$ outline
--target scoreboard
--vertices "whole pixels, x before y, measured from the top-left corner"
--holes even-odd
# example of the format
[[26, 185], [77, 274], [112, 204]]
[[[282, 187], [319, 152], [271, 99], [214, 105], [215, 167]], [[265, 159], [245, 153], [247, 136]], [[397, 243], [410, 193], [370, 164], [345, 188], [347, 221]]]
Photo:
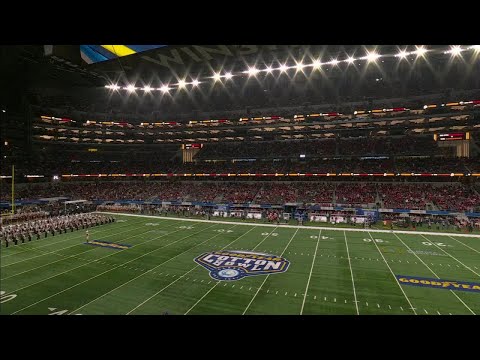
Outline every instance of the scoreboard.
[[182, 149], [201, 149], [203, 146], [203, 144], [195, 143], [191, 143], [193, 144], [182, 144]]
[[437, 141], [442, 141], [469, 140], [470, 138], [470, 134], [471, 133], [468, 132], [464, 133], [442, 133], [434, 134], [434, 140]]

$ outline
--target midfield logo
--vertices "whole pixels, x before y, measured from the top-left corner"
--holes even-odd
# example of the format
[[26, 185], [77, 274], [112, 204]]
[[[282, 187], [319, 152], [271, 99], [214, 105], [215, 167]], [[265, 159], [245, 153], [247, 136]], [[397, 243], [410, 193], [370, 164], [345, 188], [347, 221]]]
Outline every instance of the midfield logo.
[[210, 275], [213, 279], [227, 281], [239, 280], [247, 276], [272, 274], [285, 272], [289, 268], [290, 262], [284, 258], [279, 256], [269, 254], [244, 251], [227, 250], [225, 251], [216, 251], [204, 253], [193, 260], [210, 271]]

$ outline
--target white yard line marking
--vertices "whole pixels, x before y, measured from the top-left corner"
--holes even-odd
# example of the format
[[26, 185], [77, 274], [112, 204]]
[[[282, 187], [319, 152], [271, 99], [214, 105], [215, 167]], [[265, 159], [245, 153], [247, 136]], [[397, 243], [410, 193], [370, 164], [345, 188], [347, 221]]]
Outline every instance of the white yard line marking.
[[[31, 284], [15, 290], [10, 293], [14, 293], [24, 289], [45, 281], [63, 274], [74, 270], [92, 263], [98, 262], [98, 260], [112, 256], [113, 256], [126, 250], [120, 250], [122, 251], [114, 252], [99, 259], [91, 260], [85, 263], [84, 264], [73, 268], [51, 276], [47, 278]], [[180, 230], [177, 230], [160, 236], [140, 243], [132, 246], [131, 248], [147, 243], [157, 240], [165, 236], [170, 235]], [[143, 233], [135, 235], [125, 239], [133, 238], [145, 234]], [[120, 266], [121, 266], [127, 263], [122, 263]], [[10, 294], [5, 294], [8, 295]]]
[[384, 261], [385, 261], [385, 263], [389, 269], [398, 286], [405, 297], [411, 308], [412, 308], [415, 315], [417, 315], [414, 309], [413, 310], [413, 305], [411, 304], [410, 300], [407, 296], [397, 278], [392, 270], [390, 266], [387, 262], [383, 254], [380, 250], [376, 242], [373, 238], [369, 231], [368, 233], [369, 235]]
[[[446, 251], [442, 248], [437, 245], [432, 241], [431, 241], [423, 235], [420, 235], [423, 237], [428, 241], [432, 243], [435, 246], [446, 254], [450, 257], [457, 261], [459, 263], [466, 268], [476, 275], [480, 277], [480, 274], [479, 274], [468, 266], [463, 263], [452, 255]], [[458, 265], [457, 266], [458, 268]]]
[[473, 248], [468, 245], [467, 245], [460, 241], [449, 235], [450, 238], [458, 242], [464, 246], [470, 249], [479, 254], [480, 254], [480, 251], [477, 250]]
[[354, 295], [354, 299], [356, 308], [357, 315], [359, 315], [359, 311], [357, 299], [356, 294], [355, 284], [354, 282], [353, 271], [350, 258], [348, 244], [345, 230], [344, 232], [344, 235], [345, 243], [347, 251], [347, 256], [349, 263], [350, 272], [352, 281], [352, 286]]
[[[149, 272], [168, 262], [190, 250], [208, 241], [213, 239], [222, 234], [217, 232], [217, 234], [194, 246], [180, 253], [157, 265], [153, 268], [146, 272], [126, 282], [95, 299], [86, 304], [83, 305], [70, 313], [71, 314], [99, 299], [102, 298], [112, 292], [137, 279], [142, 276], [146, 275]], [[198, 266], [196, 266], [172, 282], [167, 286], [162, 289], [162, 291], [173, 283], [178, 281]], [[227, 246], [231, 244], [230, 242]], [[188, 276], [187, 280], [190, 278]], [[196, 281], [197, 279], [192, 280]], [[194, 233], [196, 234], [200, 232]], [[138, 307], [141, 305], [137, 306]]]
[[306, 295], [307, 295], [310, 282], [314, 266], [316, 256], [318, 248], [320, 237], [321, 239], [321, 231], [322, 233], [321, 229], [317, 238], [317, 241], [314, 254], [312, 263], [308, 279], [306, 286], [305, 293], [302, 304], [300, 314], [301, 316], [303, 313], [304, 307], [306, 299]]
[[[245, 309], [242, 314], [243, 315], [246, 313], [261, 289], [267, 280], [269, 278], [270, 274], [266, 276], [266, 277], [249, 303]], [[291, 242], [297, 233], [299, 229], [298, 227], [297, 229], [284, 249], [281, 254], [280, 257], [284, 254]]]
[[[109, 270], [103, 272], [80, 282], [61, 291], [49, 296], [12, 313], [13, 314], [17, 313], [37, 304], [52, 297], [64, 292], [81, 284], [87, 282], [104, 274], [114, 270], [118, 268], [122, 265], [130, 263], [149, 254], [169, 246], [182, 240], [197, 234], [211, 227], [211, 225], [205, 229], [199, 231], [190, 235], [184, 237], [175, 241], [159, 247], [155, 249], [141, 255], [133, 259], [123, 263]], [[131, 248], [147, 243], [157, 240], [165, 236], [166, 236], [181, 230], [177, 230], [167, 234], [164, 234], [160, 236], [136, 245], [132, 246]], [[52, 276], [53, 277], [60, 275], [62, 273]], [[105, 257], [112, 256], [113, 254], [105, 256]], [[123, 252], [120, 251], [116, 253]], [[24, 288], [31, 286], [30, 285]], [[68, 270], [70, 271], [74, 269]], [[42, 280], [41, 282], [46, 280]]]
[[[330, 227], [308, 226], [308, 229], [304, 226], [286, 225], [286, 224], [281, 226], [282, 228], [305, 229], [318, 230], [345, 231], [358, 232], [381, 233], [392, 234], [390, 233], [409, 234], [414, 234], [418, 235], [420, 234], [431, 235], [448, 236], [452, 233], [426, 232], [419, 232], [395, 230], [396, 231], [388, 230], [371, 229], [353, 228], [338, 228]], [[160, 219], [191, 222], [224, 224], [231, 225], [251, 226], [266, 227], [278, 227], [277, 225], [269, 224], [263, 224], [244, 222], [234, 222], [211, 220], [188, 219], [182, 218], [157, 216], [133, 214], [122, 213], [121, 216], [138, 217]], [[462, 234], [455, 234], [456, 237], [480, 238], [480, 235]], [[97, 211], [96, 213], [104, 214], [119, 215], [118, 213], [104, 212]]]
[[[13, 265], [33, 259], [50, 254], [65, 256], [60, 254], [56, 254], [57, 252], [65, 250], [69, 248], [75, 247], [79, 247], [84, 245], [82, 241], [82, 243], [76, 243], [70, 246], [55, 250], [49, 252], [45, 252], [40, 255], [34, 256], [26, 259], [11, 263], [1, 266], [1, 268], [5, 268], [9, 266]], [[87, 252], [97, 249], [94, 247], [75, 255], [69, 256], [49, 263], [41, 266], [44, 266], [76, 256], [81, 255]], [[102, 239], [107, 238], [121, 234], [140, 229], [140, 227], [132, 229], [101, 237], [96, 239]], [[76, 238], [70, 238], [64, 241], [73, 240]], [[33, 270], [35, 269], [31, 269], [23, 272], [22, 273]], [[36, 269], [40, 267], [34, 268]], [[3, 280], [7, 278], [1, 279]]]
[[[425, 265], [430, 272], [438, 279], [440, 279], [440, 277], [423, 261], [407, 244], [396, 234], [394, 234], [397, 238], [420, 262]], [[467, 306], [461, 298], [452, 290], [449, 291], [468, 309], [471, 313], [475, 315], [475, 313], [471, 308]]]

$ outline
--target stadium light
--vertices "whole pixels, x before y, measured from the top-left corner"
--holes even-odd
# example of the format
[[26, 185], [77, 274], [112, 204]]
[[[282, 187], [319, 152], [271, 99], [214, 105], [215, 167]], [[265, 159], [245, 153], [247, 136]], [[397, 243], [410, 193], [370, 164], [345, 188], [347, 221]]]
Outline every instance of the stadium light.
[[269, 67], [267, 67], [264, 71], [268, 73], [270, 73], [274, 70], [273, 69], [270, 65]]
[[233, 77], [232, 73], [228, 72], [229, 73], [226, 73], [224, 77], [227, 79], [231, 79]]
[[106, 88], [113, 90], [117, 90], [120, 89], [120, 86], [116, 85], [117, 84], [114, 84], [110, 85], [105, 85], [105, 89]]
[[198, 86], [200, 83], [197, 79], [193, 81], [190, 83], [194, 86]]
[[333, 59], [327, 64], [336, 65], [340, 62], [336, 59]]
[[126, 90], [130, 92], [134, 92], [136, 89], [137, 88], [133, 85], [128, 85], [128, 86], [124, 88]]
[[149, 86], [144, 86], [146, 87], [142, 88], [143, 91], [148, 92], [152, 91], [153, 89]]
[[350, 64], [351, 64], [356, 60], [352, 57], [348, 57], [345, 61]]
[[282, 64], [278, 69], [279, 70], [282, 72], [286, 72], [288, 70], [288, 66], [286, 64]]
[[186, 86], [186, 81], [184, 80], [180, 80], [178, 83], [179, 88], [185, 88]]
[[248, 76], [253, 76], [257, 74], [260, 71], [257, 68], [253, 67], [249, 67], [249, 69], [243, 73], [247, 73], [250, 75]]
[[445, 52], [446, 53], [450, 53], [453, 57], [460, 55], [460, 54], [464, 49], [461, 48], [461, 46], [455, 45], [456, 46], [451, 46], [451, 48], [450, 50]]
[[301, 62], [299, 63], [297, 63], [295, 67], [297, 70], [300, 70], [304, 68], [306, 66]]
[[213, 77], [213, 78], [215, 81], [219, 81], [221, 79], [221, 75], [219, 73], [215, 73]]
[[6, 113], [6, 110], [4, 109], [1, 110], [3, 111], [1, 112]]
[[472, 49], [476, 51], [480, 51], [480, 45], [473, 45], [468, 48], [471, 49]]
[[402, 59], [406, 58], [406, 57], [408, 54], [408, 52], [404, 51], [400, 51], [399, 53], [394, 56], [398, 57]]
[[416, 51], [412, 52], [417, 54], [417, 56], [423, 56], [428, 50], [423, 47], [423, 46], [417, 46]]
[[159, 90], [160, 90], [164, 93], [170, 92], [168, 91], [172, 89], [170, 88], [166, 85], [162, 86]]
[[57, 175], [53, 175], [53, 180], [59, 180], [59, 176]]
[[320, 60], [315, 60], [312, 65], [313, 65], [314, 69], [319, 69], [321, 67], [321, 63]]
[[373, 62], [377, 60], [377, 59], [381, 57], [382, 56], [378, 54], [374, 51], [370, 52], [368, 52], [366, 56], [360, 59], [365, 59], [369, 62]]

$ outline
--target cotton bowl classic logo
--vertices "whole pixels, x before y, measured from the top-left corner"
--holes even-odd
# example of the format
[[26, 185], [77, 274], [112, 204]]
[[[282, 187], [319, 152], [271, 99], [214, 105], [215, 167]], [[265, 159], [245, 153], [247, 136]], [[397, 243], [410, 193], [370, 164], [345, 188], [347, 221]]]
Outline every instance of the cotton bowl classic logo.
[[213, 279], [229, 281], [238, 280], [248, 276], [257, 275], [265, 275], [285, 272], [288, 269], [290, 262], [284, 258], [279, 256], [269, 254], [243, 251], [217, 251], [204, 253], [193, 260], [210, 271], [210, 275]]

